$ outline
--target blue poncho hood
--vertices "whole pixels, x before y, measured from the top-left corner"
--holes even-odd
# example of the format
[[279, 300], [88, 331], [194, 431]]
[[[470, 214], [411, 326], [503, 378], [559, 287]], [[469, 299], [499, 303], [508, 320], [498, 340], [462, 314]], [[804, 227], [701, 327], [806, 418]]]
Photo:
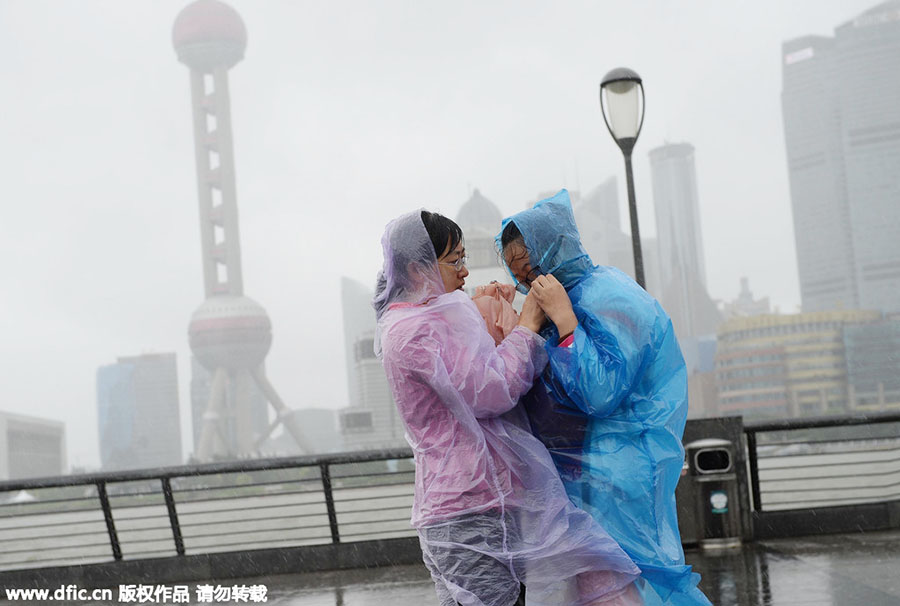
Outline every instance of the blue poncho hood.
[[503, 231], [510, 222], [514, 223], [523, 236], [526, 248], [529, 252], [529, 260], [532, 267], [537, 268], [544, 274], [552, 274], [568, 289], [588, 274], [594, 265], [581, 243], [574, 216], [568, 191], [564, 189], [552, 197], [539, 201], [533, 208], [519, 213], [503, 220], [500, 233], [495, 239], [498, 250], [502, 252], [501, 238]]

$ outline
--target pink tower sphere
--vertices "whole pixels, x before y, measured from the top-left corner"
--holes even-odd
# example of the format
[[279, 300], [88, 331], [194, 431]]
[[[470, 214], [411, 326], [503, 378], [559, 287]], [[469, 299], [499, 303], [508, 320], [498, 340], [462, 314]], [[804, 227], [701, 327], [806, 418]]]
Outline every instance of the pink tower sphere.
[[173, 28], [172, 39], [179, 60], [192, 68], [208, 71], [219, 67], [229, 69], [243, 58], [247, 40], [246, 28], [239, 14], [231, 7], [218, 0], [196, 0], [181, 11], [176, 18]]
[[188, 330], [191, 349], [203, 366], [211, 371], [220, 368], [232, 370], [241, 369], [255, 369], [266, 357], [272, 342], [271, 322], [267, 313], [261, 305], [248, 297], [236, 295], [217, 295], [206, 299], [193, 314]]

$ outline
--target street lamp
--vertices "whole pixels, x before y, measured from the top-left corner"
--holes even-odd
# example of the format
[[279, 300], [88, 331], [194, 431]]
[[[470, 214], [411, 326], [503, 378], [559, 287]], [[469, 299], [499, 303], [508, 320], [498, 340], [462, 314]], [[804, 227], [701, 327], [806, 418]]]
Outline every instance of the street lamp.
[[600, 102], [604, 120], [610, 133], [622, 151], [625, 161], [636, 281], [642, 288], [646, 288], [633, 180], [631, 155], [642, 126], [644, 114], [644, 93], [641, 78], [636, 72], [627, 68], [616, 68], [606, 74], [600, 84]]

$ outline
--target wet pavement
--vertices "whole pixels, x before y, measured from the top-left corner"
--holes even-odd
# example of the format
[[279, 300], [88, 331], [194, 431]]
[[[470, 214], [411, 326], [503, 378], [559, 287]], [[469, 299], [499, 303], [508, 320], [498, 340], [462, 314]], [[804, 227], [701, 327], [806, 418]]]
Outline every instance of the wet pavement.
[[701, 587], [713, 603], [722, 606], [900, 606], [900, 531], [886, 532], [832, 535], [764, 541], [744, 546], [739, 550], [725, 551], [718, 555], [688, 551], [686, 558], [702, 576]]
[[[687, 560], [702, 576], [701, 587], [715, 606], [900, 606], [900, 531], [819, 536], [796, 539], [769, 540], [718, 553], [687, 551]], [[265, 584], [268, 588], [268, 603], [280, 606], [438, 606], [433, 586], [423, 566], [401, 567], [276, 576], [250, 579], [243, 582]]]

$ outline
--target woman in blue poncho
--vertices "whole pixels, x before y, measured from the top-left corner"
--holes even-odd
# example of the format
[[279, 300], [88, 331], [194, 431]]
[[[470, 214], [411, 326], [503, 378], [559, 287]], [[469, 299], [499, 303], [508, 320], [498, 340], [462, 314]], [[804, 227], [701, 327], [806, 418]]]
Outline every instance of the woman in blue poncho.
[[674, 493], [683, 463], [682, 437], [687, 413], [687, 378], [685, 364], [669, 318], [656, 301], [627, 275], [612, 267], [594, 266], [581, 244], [566, 190], [504, 221], [496, 242], [520, 292], [533, 289], [539, 301], [543, 290], [566, 288], [571, 307], [544, 308], [552, 322], [543, 329], [549, 363], [540, 380], [524, 398], [534, 432], [550, 450], [572, 502], [591, 513], [640, 567], [645, 604], [688, 606], [711, 604], [697, 587], [699, 576], [685, 564], [677, 523]]

